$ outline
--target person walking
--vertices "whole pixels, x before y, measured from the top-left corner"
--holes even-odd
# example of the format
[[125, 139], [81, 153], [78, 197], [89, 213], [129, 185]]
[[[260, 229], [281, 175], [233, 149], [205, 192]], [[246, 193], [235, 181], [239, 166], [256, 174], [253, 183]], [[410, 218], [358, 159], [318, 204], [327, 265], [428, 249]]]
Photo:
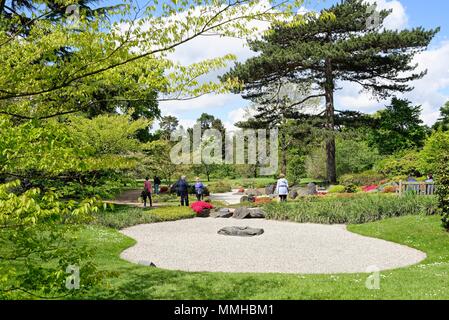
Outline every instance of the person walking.
[[186, 180], [186, 178], [187, 177], [183, 176], [176, 182], [175, 188], [176, 186], [177, 195], [180, 196], [180, 200], [181, 206], [189, 206], [189, 200], [188, 195], [189, 185]]
[[196, 178], [195, 189], [195, 193], [198, 201], [201, 201], [203, 198], [205, 185], [201, 182], [199, 177]]
[[152, 191], [152, 186], [148, 176], [147, 178], [146, 176], [144, 184], [144, 189], [142, 192], [142, 196], [144, 203], [144, 208], [146, 208], [147, 204], [147, 198], [149, 199], [150, 207], [152, 207], [152, 197], [151, 195]]
[[289, 191], [288, 182], [285, 178], [285, 175], [281, 173], [277, 182], [276, 189], [276, 193], [278, 194], [281, 201], [282, 202], [288, 201], [287, 200], [287, 196]]
[[155, 194], [159, 194], [159, 189], [161, 182], [160, 178], [156, 175], [156, 177], [155, 175], [153, 180], [154, 188], [154, 192]]

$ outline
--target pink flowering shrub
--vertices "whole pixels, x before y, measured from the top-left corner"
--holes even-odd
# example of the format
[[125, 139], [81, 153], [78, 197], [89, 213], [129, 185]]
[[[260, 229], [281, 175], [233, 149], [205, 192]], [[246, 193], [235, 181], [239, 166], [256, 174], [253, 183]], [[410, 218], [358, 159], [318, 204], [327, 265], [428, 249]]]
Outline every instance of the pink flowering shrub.
[[205, 209], [213, 209], [213, 206], [209, 203], [202, 201], [198, 201], [191, 204], [190, 207], [195, 213], [199, 214]]
[[362, 191], [365, 192], [370, 192], [375, 191], [378, 187], [378, 185], [368, 185], [370, 186], [366, 186], [362, 188]]

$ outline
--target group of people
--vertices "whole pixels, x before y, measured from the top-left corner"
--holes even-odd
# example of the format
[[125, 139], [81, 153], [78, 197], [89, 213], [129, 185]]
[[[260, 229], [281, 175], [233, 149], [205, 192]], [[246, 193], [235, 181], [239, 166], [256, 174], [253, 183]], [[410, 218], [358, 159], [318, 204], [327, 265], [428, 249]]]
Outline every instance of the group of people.
[[[142, 196], [145, 208], [147, 205], [147, 199], [149, 202], [151, 208], [152, 206], [152, 199], [153, 187], [154, 189], [154, 194], [159, 194], [161, 181], [159, 177], [155, 176], [153, 180], [153, 186], [149, 178], [150, 177], [146, 177], [144, 183], [144, 189], [142, 192]], [[186, 179], [186, 176], [182, 176], [172, 187], [176, 190], [177, 195], [180, 197], [181, 206], [189, 206], [189, 190], [190, 186]], [[202, 200], [204, 196], [205, 185], [201, 181], [197, 176], [194, 186], [196, 196], [198, 201]]]
[[[182, 176], [172, 187], [180, 198], [180, 202], [181, 206], [189, 206], [189, 192], [190, 186], [186, 179], [186, 176]], [[148, 177], [145, 178], [144, 189], [142, 193], [142, 197], [144, 202], [144, 207], [148, 206], [147, 205], [147, 198], [149, 201], [150, 207], [152, 207], [152, 191], [154, 186], [154, 193], [159, 195], [159, 189], [161, 182], [160, 178], [156, 175], [153, 180], [153, 187]], [[277, 182], [276, 186], [275, 191], [279, 196], [281, 202], [287, 201], [287, 197], [289, 192], [289, 187], [287, 179], [286, 180], [285, 175], [281, 174]], [[195, 180], [194, 188], [196, 197], [198, 201], [202, 201], [204, 197], [205, 185], [201, 181], [198, 176]]]

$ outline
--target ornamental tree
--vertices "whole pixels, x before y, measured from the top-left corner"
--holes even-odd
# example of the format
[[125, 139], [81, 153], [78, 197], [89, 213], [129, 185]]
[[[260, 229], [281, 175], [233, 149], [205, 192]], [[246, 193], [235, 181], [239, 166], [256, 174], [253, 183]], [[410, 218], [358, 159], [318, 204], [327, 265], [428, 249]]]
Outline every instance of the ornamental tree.
[[[334, 94], [337, 89], [337, 81], [347, 81], [359, 84], [363, 89], [368, 91], [378, 98], [385, 98], [396, 92], [404, 92], [412, 90], [409, 82], [423, 77], [425, 72], [416, 72], [417, 65], [411, 63], [415, 54], [425, 49], [439, 29], [426, 30], [420, 27], [409, 30], [396, 31], [383, 29], [383, 22], [391, 12], [387, 10], [372, 12], [370, 5], [360, 0], [345, 0], [318, 14], [310, 14], [295, 18], [288, 22], [274, 22], [269, 31], [260, 39], [249, 42], [250, 48], [259, 54], [243, 63], [238, 63], [223, 79], [238, 77], [245, 85], [237, 90], [249, 99], [263, 95], [268, 87], [285, 80], [294, 83], [312, 83], [312, 93], [303, 99], [293, 102], [289, 108], [299, 108], [312, 98], [325, 98], [324, 116], [326, 129], [331, 133], [325, 137], [327, 160], [327, 179], [331, 182], [336, 182], [335, 137], [332, 133], [336, 125], [335, 116]], [[373, 17], [378, 17], [378, 24], [372, 24]]]

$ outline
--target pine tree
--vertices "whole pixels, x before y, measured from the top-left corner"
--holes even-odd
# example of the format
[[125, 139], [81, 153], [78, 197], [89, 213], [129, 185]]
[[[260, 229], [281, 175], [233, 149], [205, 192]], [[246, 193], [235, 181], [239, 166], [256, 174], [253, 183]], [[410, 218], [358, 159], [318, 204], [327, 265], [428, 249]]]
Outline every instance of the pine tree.
[[[323, 114], [326, 129], [332, 133], [336, 125], [334, 98], [337, 81], [347, 81], [357, 83], [378, 98], [386, 98], [397, 92], [406, 92], [412, 90], [408, 83], [413, 80], [422, 78], [426, 72], [415, 72], [417, 65], [411, 64], [415, 54], [425, 49], [439, 29], [425, 30], [421, 27], [410, 30], [397, 31], [383, 30], [382, 23], [392, 11], [385, 10], [374, 13], [370, 5], [360, 0], [345, 0], [316, 15], [311, 14], [297, 18], [289, 22], [273, 24], [268, 32], [260, 39], [249, 42], [250, 48], [260, 54], [243, 63], [239, 63], [222, 78], [238, 77], [244, 84], [241, 90], [245, 98], [250, 99], [263, 95], [267, 88], [278, 82], [287, 80], [294, 83], [312, 83], [315, 91], [307, 97], [291, 104], [289, 108], [295, 108], [314, 98], [325, 98], [325, 110]], [[336, 182], [335, 145], [335, 136], [329, 133], [326, 137], [327, 169], [327, 178], [331, 183]]]

